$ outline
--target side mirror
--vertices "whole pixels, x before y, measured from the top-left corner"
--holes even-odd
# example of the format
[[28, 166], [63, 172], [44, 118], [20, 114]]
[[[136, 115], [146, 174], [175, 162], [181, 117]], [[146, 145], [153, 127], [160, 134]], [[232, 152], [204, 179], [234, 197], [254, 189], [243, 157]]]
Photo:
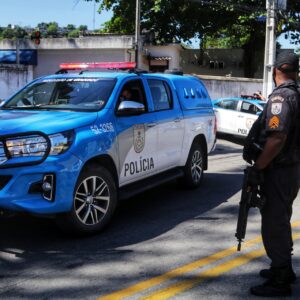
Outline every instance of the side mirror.
[[124, 116], [137, 115], [141, 114], [145, 112], [145, 106], [142, 104], [138, 102], [134, 101], [122, 101], [119, 106], [117, 110], [117, 115], [120, 116]]

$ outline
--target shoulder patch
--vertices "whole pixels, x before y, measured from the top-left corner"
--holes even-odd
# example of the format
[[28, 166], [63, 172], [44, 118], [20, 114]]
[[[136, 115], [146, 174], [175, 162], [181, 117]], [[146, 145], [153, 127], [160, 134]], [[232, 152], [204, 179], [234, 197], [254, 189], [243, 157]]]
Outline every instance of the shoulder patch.
[[280, 102], [284, 102], [285, 99], [281, 96], [277, 95], [274, 96], [269, 99], [273, 102], [279, 101]]
[[279, 117], [277, 116], [273, 116], [269, 121], [269, 123], [268, 124], [271, 129], [275, 129], [279, 127], [280, 121]]
[[281, 113], [282, 109], [282, 103], [272, 103], [271, 108], [271, 112], [273, 115], [277, 115]]

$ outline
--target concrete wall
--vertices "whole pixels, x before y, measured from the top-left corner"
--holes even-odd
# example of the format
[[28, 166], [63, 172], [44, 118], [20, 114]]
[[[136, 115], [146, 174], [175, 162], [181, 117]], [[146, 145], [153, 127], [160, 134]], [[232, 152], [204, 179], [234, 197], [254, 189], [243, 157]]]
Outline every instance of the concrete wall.
[[0, 65], [0, 99], [6, 99], [29, 82], [33, 80], [33, 70], [31, 66], [24, 66], [4, 65]]
[[211, 76], [199, 75], [193, 74], [202, 80], [206, 87], [208, 91], [211, 98], [212, 99], [222, 98], [227, 97], [239, 97], [242, 95], [253, 95], [254, 92], [258, 91], [262, 91], [263, 81], [262, 79], [257, 79], [239, 78], [231, 77]]
[[59, 64], [65, 62], [97, 62], [120, 61], [125, 61], [126, 55], [128, 55], [125, 50], [121, 49], [109, 49], [111, 50], [97, 49], [92, 50], [90, 49], [74, 49], [70, 50], [38, 50], [38, 65], [34, 67], [34, 78], [55, 73], [59, 68]]
[[[208, 49], [204, 51], [203, 56], [201, 61], [200, 49], [185, 49], [182, 53], [182, 68], [185, 73], [193, 73], [207, 75], [221, 76], [225, 76], [242, 77], [244, 73], [243, 66], [243, 59], [244, 51], [241, 49]], [[219, 68], [219, 63], [223, 63], [224, 68]], [[211, 68], [210, 62], [214, 62], [214, 68]]]
[[[193, 74], [202, 80], [206, 87], [210, 95], [211, 99], [215, 99], [223, 97], [238, 97], [241, 95], [251, 95], [255, 92], [262, 89], [262, 80], [258, 79], [236, 78], [232, 77], [230, 78], [224, 77], [199, 75]], [[5, 99], [14, 93], [28, 83], [34, 78], [33, 74], [34, 74], [32, 66], [19, 66], [19, 67], [11, 65], [0, 65], [0, 99]]]
[[[193, 73], [205, 75], [221, 76], [244, 77], [244, 49], [206, 49], [203, 53], [202, 59], [200, 53], [200, 49], [186, 49], [181, 53], [182, 59], [182, 68], [185, 73]], [[253, 64], [256, 69], [254, 76], [254, 78], [263, 78], [263, 49], [257, 50], [256, 51]], [[213, 61], [214, 67], [212, 68], [211, 62]], [[219, 63], [223, 66], [220, 69]]]
[[[75, 39], [67, 38], [43, 38], [38, 46], [29, 40], [20, 40], [20, 49], [56, 50], [61, 49], [63, 50], [68, 49], [131, 49], [133, 44], [133, 36], [105, 35], [103, 36], [89, 37], [73, 38]], [[16, 42], [13, 40], [2, 40], [0, 43], [0, 49], [16, 49]]]

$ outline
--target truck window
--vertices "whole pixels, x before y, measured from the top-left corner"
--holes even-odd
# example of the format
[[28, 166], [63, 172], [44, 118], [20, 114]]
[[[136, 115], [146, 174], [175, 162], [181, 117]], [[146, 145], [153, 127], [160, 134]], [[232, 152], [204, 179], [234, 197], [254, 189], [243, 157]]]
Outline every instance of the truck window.
[[257, 114], [260, 111], [259, 108], [252, 103], [246, 102], [248, 101], [243, 101], [241, 108], [241, 112], [253, 114]]
[[134, 101], [145, 105], [146, 111], [148, 106], [147, 103], [144, 88], [142, 83], [141, 80], [131, 80], [127, 82], [126, 82], [123, 87], [119, 96], [117, 106], [118, 107], [121, 101]]
[[157, 111], [163, 110], [172, 109], [173, 105], [172, 97], [170, 88], [167, 83], [161, 80], [159, 80], [149, 79], [148, 82], [151, 93], [152, 98], [154, 107], [154, 110]]
[[237, 108], [238, 101], [230, 100], [223, 100], [223, 101], [218, 103], [217, 105], [222, 108], [225, 109], [232, 110], [236, 110]]

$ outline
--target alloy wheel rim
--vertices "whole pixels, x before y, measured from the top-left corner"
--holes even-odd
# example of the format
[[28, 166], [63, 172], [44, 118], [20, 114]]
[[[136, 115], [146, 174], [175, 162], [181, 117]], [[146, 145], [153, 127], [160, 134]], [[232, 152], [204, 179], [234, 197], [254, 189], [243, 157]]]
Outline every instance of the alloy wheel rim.
[[79, 185], [75, 194], [74, 202], [74, 206], [76, 214], [80, 222], [84, 224], [90, 226], [99, 224], [106, 214], [108, 210], [110, 201], [110, 196], [109, 189], [107, 184], [101, 177], [95, 176], [90, 176], [92, 177], [85, 178]]
[[200, 151], [198, 150], [196, 150], [193, 155], [192, 159], [191, 168], [192, 177], [194, 182], [197, 183], [201, 180], [203, 170], [202, 163], [202, 156]]

